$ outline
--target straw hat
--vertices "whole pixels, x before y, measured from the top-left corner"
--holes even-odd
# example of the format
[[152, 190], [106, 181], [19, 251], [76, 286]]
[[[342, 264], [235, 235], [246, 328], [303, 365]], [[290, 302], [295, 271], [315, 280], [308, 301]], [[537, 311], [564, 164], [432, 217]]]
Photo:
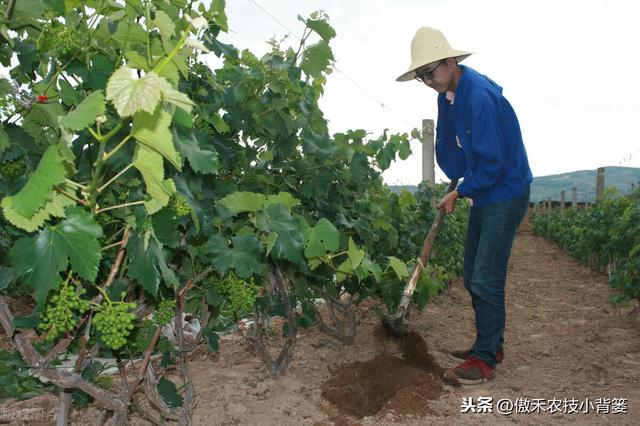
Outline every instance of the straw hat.
[[472, 53], [463, 51], [452, 49], [442, 33], [442, 32], [436, 29], [427, 27], [423, 27], [418, 29], [411, 43], [411, 64], [408, 70], [396, 79], [396, 81], [412, 81], [416, 76], [415, 70], [425, 65], [444, 59], [451, 57], [455, 57], [458, 63], [467, 57]]

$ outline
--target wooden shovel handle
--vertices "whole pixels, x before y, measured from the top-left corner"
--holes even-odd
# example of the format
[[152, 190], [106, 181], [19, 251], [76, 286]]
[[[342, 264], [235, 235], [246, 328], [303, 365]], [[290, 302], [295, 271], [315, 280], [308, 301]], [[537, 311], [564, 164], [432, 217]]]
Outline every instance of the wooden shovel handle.
[[[405, 288], [401, 299], [400, 306], [401, 307], [407, 308], [410, 302], [425, 265], [427, 264], [436, 236], [446, 214], [446, 210], [445, 207], [441, 207], [438, 211], [429, 231], [425, 239], [418, 259], [408, 282]], [[458, 180], [454, 179], [449, 184], [447, 193], [449, 193], [455, 189], [457, 184]]]

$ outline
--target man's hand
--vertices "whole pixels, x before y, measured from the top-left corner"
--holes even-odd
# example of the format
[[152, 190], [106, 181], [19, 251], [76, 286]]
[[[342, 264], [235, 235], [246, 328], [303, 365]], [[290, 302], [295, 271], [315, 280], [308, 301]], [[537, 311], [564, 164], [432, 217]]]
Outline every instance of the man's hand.
[[457, 199], [459, 198], [457, 190], [453, 190], [443, 197], [441, 201], [435, 206], [438, 208], [445, 207], [447, 214], [451, 214], [454, 211]]

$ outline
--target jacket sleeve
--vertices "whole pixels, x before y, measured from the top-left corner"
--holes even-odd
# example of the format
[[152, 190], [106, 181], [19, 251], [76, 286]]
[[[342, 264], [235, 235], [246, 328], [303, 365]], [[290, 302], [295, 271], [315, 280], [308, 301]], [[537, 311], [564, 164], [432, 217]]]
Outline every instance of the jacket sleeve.
[[450, 180], [459, 179], [463, 176], [466, 168], [463, 150], [456, 145], [455, 136], [448, 138], [443, 136], [441, 137], [437, 137], [435, 146], [436, 158], [438, 165]]
[[476, 160], [472, 168], [467, 169], [464, 178], [463, 183], [459, 185], [458, 190], [465, 197], [473, 198], [477, 192], [492, 186], [499, 179], [503, 166], [503, 157], [500, 139], [500, 121], [498, 107], [495, 99], [487, 95], [476, 97], [470, 104], [471, 130], [471, 147]]

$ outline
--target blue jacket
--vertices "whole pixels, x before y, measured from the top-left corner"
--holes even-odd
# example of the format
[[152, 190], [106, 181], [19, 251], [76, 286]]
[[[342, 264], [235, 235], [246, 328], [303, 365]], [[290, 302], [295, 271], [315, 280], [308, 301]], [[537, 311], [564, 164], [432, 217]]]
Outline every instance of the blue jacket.
[[[487, 77], [466, 66], [459, 65], [463, 72], [457, 86], [453, 105], [449, 102], [444, 94], [438, 95], [438, 117], [436, 131], [436, 158], [439, 166], [450, 179], [463, 178], [463, 182], [457, 187], [460, 195], [473, 199], [473, 205], [477, 207], [511, 199], [522, 195], [533, 179], [524, 145], [518, 120], [512, 107], [502, 93], [502, 88]], [[462, 147], [457, 145], [456, 134]]]

